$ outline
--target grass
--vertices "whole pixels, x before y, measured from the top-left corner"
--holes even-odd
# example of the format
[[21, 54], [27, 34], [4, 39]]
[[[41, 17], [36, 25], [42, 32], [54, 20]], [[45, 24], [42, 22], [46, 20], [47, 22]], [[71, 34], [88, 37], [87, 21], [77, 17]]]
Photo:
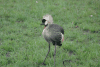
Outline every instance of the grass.
[[53, 67], [54, 65], [53, 52], [54, 54], [54, 47], [51, 43], [51, 50], [46, 60], [46, 65], [41, 65], [47, 53], [48, 49], [48, 44], [43, 38], [41, 34], [43, 29], [43, 26], [40, 26], [41, 22], [42, 16], [46, 14], [50, 14], [53, 16], [54, 22], [55, 23], [62, 26], [64, 28], [65, 32], [64, 36], [65, 38], [65, 40], [61, 48], [57, 47], [56, 60], [56, 66], [59, 67], [100, 67], [100, 22], [100, 0], [87, 0], [83, 1], [79, 0], [46, 0], [37, 0], [38, 2], [37, 4], [35, 0], [0, 0], [0, 67]]

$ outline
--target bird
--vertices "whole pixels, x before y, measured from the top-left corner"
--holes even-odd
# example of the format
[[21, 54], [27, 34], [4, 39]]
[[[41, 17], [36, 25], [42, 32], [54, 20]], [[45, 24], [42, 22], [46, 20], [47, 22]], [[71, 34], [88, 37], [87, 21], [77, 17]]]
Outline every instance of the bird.
[[62, 46], [62, 42], [64, 41], [64, 29], [60, 26], [56, 24], [53, 23], [53, 19], [51, 15], [47, 14], [48, 15], [44, 15], [42, 21], [43, 22], [39, 25], [44, 25], [44, 28], [42, 34], [44, 38], [48, 43], [49, 45], [49, 49], [47, 54], [42, 64], [45, 65], [45, 61], [50, 51], [50, 43], [51, 43], [55, 46], [54, 55], [54, 67], [55, 65], [56, 60], [55, 62], [56, 57], [55, 59], [56, 53], [56, 46]]

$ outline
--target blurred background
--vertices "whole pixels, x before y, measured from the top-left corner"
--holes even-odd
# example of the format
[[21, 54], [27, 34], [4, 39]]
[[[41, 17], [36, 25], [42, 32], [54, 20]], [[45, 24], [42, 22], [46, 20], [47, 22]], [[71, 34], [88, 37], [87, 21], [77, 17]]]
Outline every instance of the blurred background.
[[48, 51], [48, 44], [44, 39], [42, 36], [42, 32], [44, 28], [43, 26], [40, 26], [43, 15], [49, 14], [52, 15], [53, 19], [54, 19], [54, 23], [59, 25], [63, 27], [65, 32], [64, 37], [65, 39], [61, 48], [57, 47], [56, 60], [56, 66], [59, 67], [100, 67], [100, 22], [100, 0], [0, 0], [0, 67], [53, 67], [54, 65], [54, 61], [53, 57], [54, 51], [54, 47], [51, 43], [51, 50], [46, 60], [46, 65], [42, 65], [41, 63], [42, 63]]

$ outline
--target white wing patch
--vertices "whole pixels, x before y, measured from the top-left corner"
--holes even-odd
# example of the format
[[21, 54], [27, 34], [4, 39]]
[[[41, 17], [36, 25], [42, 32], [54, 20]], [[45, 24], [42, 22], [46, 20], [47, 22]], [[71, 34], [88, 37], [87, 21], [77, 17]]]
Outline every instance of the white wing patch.
[[61, 32], [62, 40], [61, 38], [62, 43], [64, 40], [64, 36]]
[[48, 23], [48, 21], [45, 21], [45, 25], [49, 24]]

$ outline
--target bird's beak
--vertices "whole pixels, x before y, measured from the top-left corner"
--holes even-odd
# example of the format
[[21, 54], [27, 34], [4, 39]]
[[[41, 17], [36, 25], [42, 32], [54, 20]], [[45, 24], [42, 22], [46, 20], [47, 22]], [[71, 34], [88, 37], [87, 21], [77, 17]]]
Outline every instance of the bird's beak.
[[46, 25], [43, 23], [39, 24], [42, 25]]

